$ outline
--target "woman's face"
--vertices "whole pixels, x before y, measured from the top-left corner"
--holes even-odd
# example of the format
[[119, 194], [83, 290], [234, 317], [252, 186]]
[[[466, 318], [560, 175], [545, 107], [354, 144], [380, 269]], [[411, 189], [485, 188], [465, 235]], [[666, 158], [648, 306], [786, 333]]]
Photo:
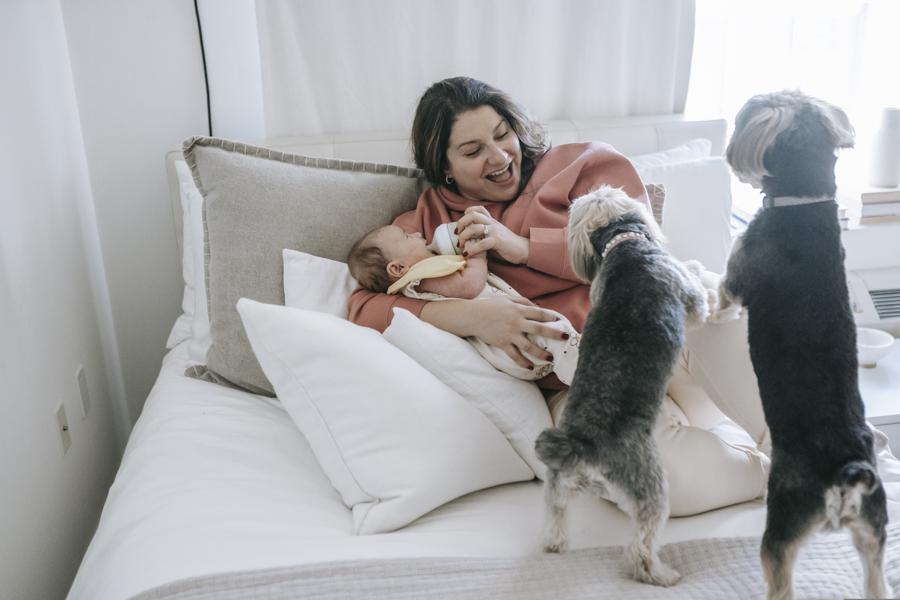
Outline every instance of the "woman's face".
[[508, 201], [517, 196], [521, 174], [521, 149], [518, 137], [507, 122], [490, 106], [485, 105], [459, 114], [452, 127], [447, 152], [448, 168], [447, 173], [456, 183], [460, 194], [466, 198], [482, 201]]

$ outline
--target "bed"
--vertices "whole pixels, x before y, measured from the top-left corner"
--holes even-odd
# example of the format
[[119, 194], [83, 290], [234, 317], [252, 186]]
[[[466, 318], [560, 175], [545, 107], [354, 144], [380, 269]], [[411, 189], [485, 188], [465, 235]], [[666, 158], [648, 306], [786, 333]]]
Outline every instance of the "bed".
[[[314, 437], [304, 434], [281, 400], [185, 375], [197, 365], [198, 335], [209, 335], [194, 325], [207, 303], [185, 295], [185, 312], [173, 328], [169, 351], [128, 443], [96, 531], [69, 593], [69, 599], [313, 597], [519, 597], [760, 597], [764, 590], [757, 559], [758, 538], [766, 521], [764, 500], [756, 499], [668, 521], [663, 537], [663, 556], [680, 567], [685, 579], [669, 590], [634, 584], [623, 571], [617, 547], [629, 541], [632, 529], [627, 517], [611, 503], [580, 497], [573, 504], [570, 529], [572, 552], [559, 556], [540, 553], [543, 500], [540, 480], [527, 477], [458, 495], [400, 527], [360, 535], [359, 518], [324, 464]], [[606, 140], [642, 164], [642, 175], [667, 185], [662, 221], [674, 252], [684, 258], [700, 258], [712, 271], [722, 269], [730, 240], [730, 183], [721, 157], [725, 134], [724, 121], [694, 121], [668, 116], [548, 124], [555, 144], [581, 140]], [[282, 162], [285, 156], [315, 156], [328, 163], [362, 161], [408, 165], [408, 146], [402, 131], [269, 141], [250, 147], [274, 148]], [[798, 591], [818, 597], [858, 595], [861, 572], [848, 538], [842, 535], [821, 535], [804, 555], [797, 578]], [[729, 372], [729, 365], [747, 358], [739, 324], [693, 340], [690, 351], [711, 355], [712, 370], [694, 373], [699, 383], [720, 395], [752, 402], [754, 382]], [[202, 282], [204, 265], [196, 260], [197, 222], [184, 219], [191, 209], [175, 171], [180, 151], [167, 156], [178, 244], [183, 251], [186, 282]], [[878, 463], [888, 487], [892, 517], [900, 511], [900, 466], [882, 442]], [[900, 590], [900, 566], [892, 532], [887, 564], [890, 582]], [[749, 431], [760, 425], [738, 409], [728, 413]], [[343, 234], [322, 221], [313, 224], [331, 237]], [[684, 146], [699, 141], [700, 155], [684, 155]], [[683, 205], [671, 204], [671, 196], [702, 198]]]

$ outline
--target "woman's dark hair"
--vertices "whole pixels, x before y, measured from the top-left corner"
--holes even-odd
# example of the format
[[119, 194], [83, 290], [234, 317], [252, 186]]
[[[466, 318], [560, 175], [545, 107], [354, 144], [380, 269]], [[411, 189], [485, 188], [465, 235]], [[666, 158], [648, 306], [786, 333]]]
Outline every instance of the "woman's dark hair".
[[438, 82], [429, 87], [419, 100], [412, 127], [411, 140], [416, 166], [423, 170], [427, 179], [435, 185], [446, 185], [445, 174], [447, 167], [447, 149], [452, 127], [459, 114], [486, 105], [491, 107], [504, 118], [519, 138], [522, 155], [521, 178], [520, 189], [527, 183], [538, 160], [550, 148], [550, 142], [542, 126], [531, 118], [527, 111], [505, 93], [481, 81], [467, 77], [453, 77]]

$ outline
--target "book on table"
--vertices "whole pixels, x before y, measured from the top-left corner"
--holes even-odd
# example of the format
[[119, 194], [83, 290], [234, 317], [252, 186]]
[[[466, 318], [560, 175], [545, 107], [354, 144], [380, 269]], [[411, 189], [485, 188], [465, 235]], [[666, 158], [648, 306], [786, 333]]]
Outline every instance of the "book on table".
[[863, 205], [875, 204], [892, 203], [900, 202], [900, 188], [866, 188], [860, 192], [860, 200]]
[[865, 217], [876, 216], [886, 216], [891, 215], [900, 216], [900, 200], [893, 202], [884, 202], [869, 204], [863, 204], [861, 207], [861, 216]]
[[896, 224], [900, 222], [900, 215], [882, 215], [880, 216], [860, 216], [858, 223], [860, 225]]

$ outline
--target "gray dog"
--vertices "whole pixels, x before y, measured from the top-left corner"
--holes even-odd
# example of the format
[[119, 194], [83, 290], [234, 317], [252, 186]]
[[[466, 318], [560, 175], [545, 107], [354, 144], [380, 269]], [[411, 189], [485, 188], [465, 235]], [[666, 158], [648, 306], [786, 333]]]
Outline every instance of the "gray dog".
[[545, 430], [536, 441], [536, 454], [548, 467], [545, 485], [546, 517], [544, 544], [545, 551], [565, 551], [567, 544], [565, 513], [571, 494], [585, 489], [613, 499], [637, 524], [636, 536], [627, 553], [636, 580], [663, 586], [675, 584], [681, 576], [658, 558], [658, 534], [668, 518], [668, 487], [652, 434], [661, 403], [684, 339], [686, 320], [702, 324], [709, 314], [709, 292], [699, 280], [703, 267], [696, 261], [682, 265], [660, 246], [661, 232], [646, 208], [619, 189], [605, 186], [574, 201], [570, 210], [569, 249], [575, 274], [591, 284], [592, 309], [581, 337], [580, 356], [560, 427]]
[[793, 598], [792, 570], [803, 541], [817, 530], [847, 527], [861, 556], [865, 573], [866, 598], [888, 598], [891, 594], [883, 569], [887, 517], [885, 492], [876, 469], [872, 432], [867, 426], [858, 387], [855, 327], [850, 308], [835, 196], [835, 149], [853, 144], [853, 130], [842, 110], [827, 103], [792, 91], [753, 96], [736, 116], [735, 130], [726, 157], [737, 176], [765, 192], [764, 205], [733, 249], [719, 293], [723, 305], [742, 303], [747, 309], [750, 353], [774, 450], [768, 488], [766, 528], [760, 553], [771, 600]]

